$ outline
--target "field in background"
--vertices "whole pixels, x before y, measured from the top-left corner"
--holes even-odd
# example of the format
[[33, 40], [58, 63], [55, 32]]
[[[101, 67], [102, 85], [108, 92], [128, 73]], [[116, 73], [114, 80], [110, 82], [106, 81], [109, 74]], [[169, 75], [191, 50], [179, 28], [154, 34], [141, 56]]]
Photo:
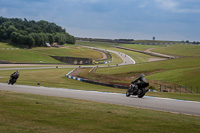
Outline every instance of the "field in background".
[[[95, 47], [99, 48], [112, 50], [116, 51], [121, 52], [128, 55], [132, 58], [138, 63], [144, 62], [148, 62], [151, 58], [160, 58], [158, 57], [153, 56], [140, 53], [131, 51], [127, 51], [127, 50], [120, 49], [113, 47], [113, 45], [117, 45], [114, 43], [104, 42], [91, 42], [81, 41], [77, 41], [77, 44], [86, 46]], [[129, 44], [117, 44], [118, 45], [124, 47], [124, 46], [128, 46], [128, 48], [133, 48], [142, 50], [150, 48], [152, 48], [152, 46], [152, 45], [145, 45]], [[154, 47], [162, 47], [160, 46], [153, 46]]]
[[3, 61], [7, 61], [13, 63], [56, 63], [60, 64], [61, 62], [52, 58], [47, 55], [39, 54], [36, 52], [28, 50], [22, 49], [0, 49], [0, 59]]
[[119, 46], [133, 49], [141, 50], [145, 50], [151, 48], [163, 48], [163, 46], [155, 45], [148, 45], [134, 44], [117, 44], [117, 46]]
[[39, 47], [31, 49], [31, 51], [34, 51], [40, 54], [55, 56], [60, 56], [73, 57], [90, 58], [94, 60], [95, 59], [101, 59], [103, 57], [101, 53], [97, 51], [95, 51], [91, 49], [81, 47], [73, 45], [65, 45], [65, 47], [57, 48], [41, 48]]
[[65, 47], [61, 48], [55, 48], [39, 47], [31, 49], [24, 49], [15, 47], [7, 43], [1, 43], [0, 41], [0, 60], [4, 61], [8, 61], [14, 63], [53, 63], [57, 64], [58, 63], [63, 63], [49, 56], [61, 56], [74, 57], [87, 58], [96, 59], [100, 59], [102, 58], [102, 54], [99, 52], [86, 48], [80, 48], [79, 46], [69, 45], [65, 45]]
[[153, 50], [151, 51], [153, 51], [166, 54], [172, 55], [176, 55], [182, 57], [189, 57], [187, 56], [196, 57], [200, 57], [200, 45], [194, 45], [178, 44], [176, 45], [170, 45], [167, 47], [160, 47]]
[[[128, 85], [131, 81], [137, 78], [141, 73], [145, 73], [147, 76], [147, 78], [154, 87], [159, 87], [158, 84], [164, 84], [173, 86], [176, 85], [180, 85], [190, 87], [196, 89], [196, 87], [200, 87], [200, 81], [199, 83], [200, 78], [199, 74], [200, 70], [200, 46], [196, 45], [176, 44], [177, 45], [171, 44], [162, 46], [162, 45], [157, 46], [155, 45], [149, 45], [127, 44], [116, 44], [120, 46], [142, 50], [153, 48], [152, 52], [153, 51], [157, 52], [171, 55], [180, 56], [180, 59], [174, 59], [162, 61], [152, 62], [148, 62], [149, 58], [152, 58], [146, 55], [130, 51], [123, 50], [123, 52], [128, 54], [139, 63], [135, 65], [123, 66], [111, 68], [100, 68], [96, 69], [96, 72], [88, 74], [80, 74], [81, 77], [86, 77], [90, 79], [117, 84], [124, 84]], [[77, 42], [83, 45], [99, 47], [110, 49], [115, 49], [112, 47], [113, 43], [91, 42]], [[121, 51], [120, 48], [116, 50]]]

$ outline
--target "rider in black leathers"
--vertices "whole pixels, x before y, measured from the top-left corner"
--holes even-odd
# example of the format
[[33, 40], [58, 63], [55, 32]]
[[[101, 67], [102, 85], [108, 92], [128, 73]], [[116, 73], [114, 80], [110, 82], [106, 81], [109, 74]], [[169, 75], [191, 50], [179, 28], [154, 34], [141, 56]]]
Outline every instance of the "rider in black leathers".
[[[139, 89], [140, 87], [141, 86], [145, 83], [147, 83], [147, 81], [144, 74], [142, 73], [139, 78], [132, 82], [131, 81], [131, 86], [132, 90], [134, 87], [137, 91], [138, 87]], [[141, 82], [138, 82], [139, 81]]]
[[131, 83], [133, 84], [138, 82], [139, 80], [140, 82], [141, 83], [147, 83], [147, 81], [144, 74], [142, 73], [139, 78], [132, 82]]

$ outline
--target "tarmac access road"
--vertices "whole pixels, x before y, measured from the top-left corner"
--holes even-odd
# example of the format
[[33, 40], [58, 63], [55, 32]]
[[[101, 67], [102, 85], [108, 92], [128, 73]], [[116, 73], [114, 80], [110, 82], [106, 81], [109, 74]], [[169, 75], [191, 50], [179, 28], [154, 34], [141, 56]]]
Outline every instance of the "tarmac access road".
[[0, 83], [0, 90], [17, 92], [44, 95], [51, 96], [62, 97], [78, 99], [92, 101], [98, 102], [105, 103], [120, 105], [134, 107], [147, 109], [156, 110], [174, 113], [191, 115], [200, 116], [200, 102], [181, 100], [171, 99], [167, 98], [163, 98], [155, 97], [145, 96], [142, 98], [138, 98], [133, 96], [127, 97], [124, 95], [126, 94], [116, 93], [101, 92], [95, 91], [87, 91], [81, 90], [67, 89], [57, 88], [41, 87], [37, 86], [17, 85], [18, 84], [13, 85], [9, 85], [4, 83]]

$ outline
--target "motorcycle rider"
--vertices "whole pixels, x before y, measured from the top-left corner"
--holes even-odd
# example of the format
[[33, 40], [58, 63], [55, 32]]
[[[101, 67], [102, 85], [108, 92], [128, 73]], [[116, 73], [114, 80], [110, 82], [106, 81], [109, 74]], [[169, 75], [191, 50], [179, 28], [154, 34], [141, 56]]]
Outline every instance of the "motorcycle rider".
[[138, 95], [138, 98], [142, 98], [148, 90], [148, 89], [145, 88], [149, 86], [149, 84], [146, 79], [144, 74], [142, 73], [139, 78], [131, 82], [131, 85], [130, 85], [128, 90], [126, 92], [126, 96], [129, 97], [131, 95]]
[[[130, 87], [131, 89], [135, 88], [136, 91], [138, 89], [138, 85], [140, 85], [144, 83], [147, 83], [147, 81], [144, 74], [142, 73], [139, 78], [132, 82], [131, 83]], [[140, 81], [139, 83], [137, 82]]]

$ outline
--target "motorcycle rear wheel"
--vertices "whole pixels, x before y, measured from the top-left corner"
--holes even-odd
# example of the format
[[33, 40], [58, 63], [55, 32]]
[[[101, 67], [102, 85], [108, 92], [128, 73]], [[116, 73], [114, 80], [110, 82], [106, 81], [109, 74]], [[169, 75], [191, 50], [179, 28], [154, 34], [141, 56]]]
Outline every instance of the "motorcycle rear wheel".
[[138, 96], [138, 98], [142, 98], [145, 94], [146, 92], [145, 88], [141, 88], [139, 91]]

